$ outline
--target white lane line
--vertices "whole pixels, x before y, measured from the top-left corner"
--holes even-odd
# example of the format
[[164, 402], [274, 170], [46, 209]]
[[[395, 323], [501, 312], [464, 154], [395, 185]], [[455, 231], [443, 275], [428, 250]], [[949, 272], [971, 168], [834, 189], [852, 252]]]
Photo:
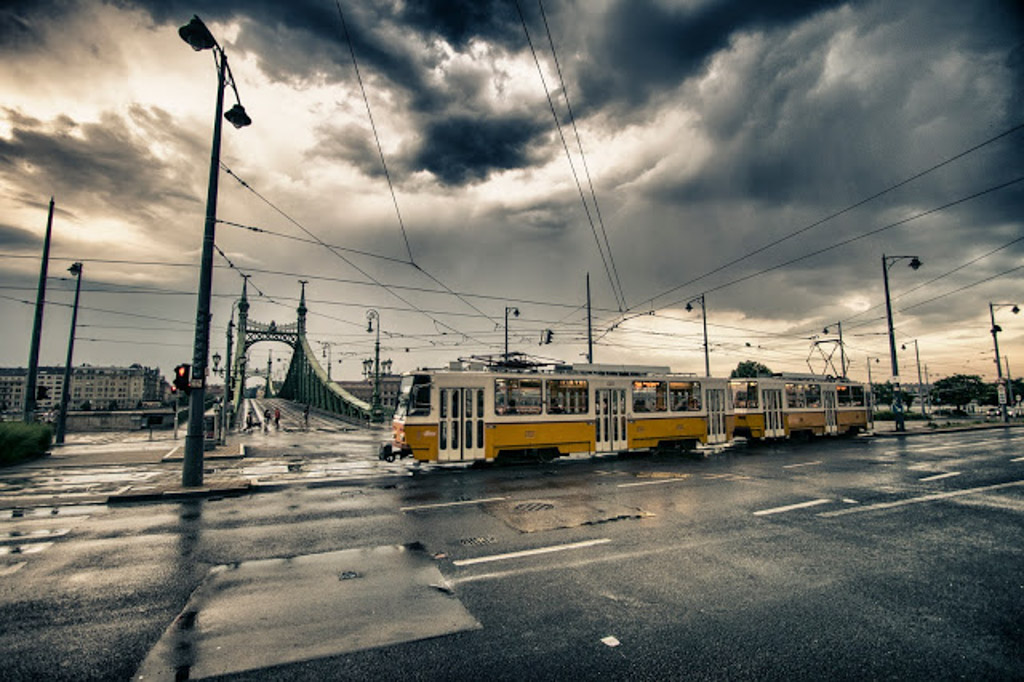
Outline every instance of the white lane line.
[[752, 513], [757, 516], [762, 516], [775, 514], [805, 508], [816, 506], [832, 502], [830, 499], [818, 499], [809, 501], [780, 507], [756, 511]]
[[810, 466], [820, 465], [824, 462], [820, 461], [813, 461], [811, 462], [799, 463], [795, 464], [787, 465], [782, 466], [783, 469], [789, 469]]
[[1009, 460], [1012, 462], [1024, 462], [1024, 457], [1020, 457]]
[[412, 511], [434, 509], [460, 506], [464, 506], [492, 502], [507, 500], [507, 497], [492, 497], [473, 500], [456, 501], [452, 502], [419, 505], [400, 507], [400, 511]]
[[633, 487], [640, 486], [657, 485], [671, 483], [675, 483], [687, 480], [686, 478], [680, 477], [654, 480], [621, 484], [616, 485], [618, 488]]
[[962, 472], [946, 472], [948, 473], [939, 474], [918, 479], [922, 482], [934, 481], [958, 476], [962, 474]]
[[486, 556], [453, 561], [453, 565], [458, 566], [465, 566], [524, 557], [589, 547], [612, 542], [609, 538], [598, 539], [560, 545], [544, 547], [534, 549], [495, 555]]
[[1006, 483], [961, 490], [932, 494], [915, 498], [911, 498], [892, 502], [878, 503], [861, 507], [819, 513], [818, 517], [833, 517], [862, 512], [888, 509], [960, 496], [1024, 485], [1024, 480]]
[[16, 572], [25, 566], [28, 563], [23, 561], [0, 568], [0, 577], [8, 576]]

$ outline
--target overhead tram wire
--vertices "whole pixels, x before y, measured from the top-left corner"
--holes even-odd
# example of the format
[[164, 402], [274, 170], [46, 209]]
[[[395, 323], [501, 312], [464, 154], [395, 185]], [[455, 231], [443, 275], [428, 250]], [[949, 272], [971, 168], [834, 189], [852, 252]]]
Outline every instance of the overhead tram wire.
[[265, 197], [228, 168], [222, 162], [222, 166], [228, 174], [272, 209], [316, 241], [318, 245], [324, 248], [330, 253], [341, 260], [379, 287], [408, 306], [436, 323], [451, 329], [455, 333], [462, 334], [462, 332], [435, 318], [411, 302], [394, 291], [394, 287], [384, 283], [374, 277], [337, 250], [333, 248], [275, 204]]
[[377, 148], [390, 191], [398, 220], [409, 258], [409, 263], [414, 264], [415, 262], [403, 220], [400, 211], [390, 174], [388, 169], [378, 133], [369, 104], [367, 95], [355, 55], [354, 48], [341, 7], [340, 1], [336, 0], [336, 5], [345, 41], [348, 46], [355, 73], [364, 101], [368, 117], [374, 136]]
[[[294, 235], [290, 235], [259, 227], [218, 219], [218, 223], [237, 228], [303, 243], [318, 245], [322, 245], [318, 241]], [[411, 265], [415, 266], [415, 264], [406, 260], [342, 246], [331, 244], [330, 248], [354, 254], [387, 261], [404, 265]]]
[[964, 157], [988, 145], [1023, 129], [1024, 123], [1020, 123], [932, 166], [812, 223], [771, 242], [685, 282], [634, 305], [631, 310], [648, 304], [652, 304], [658, 299], [682, 288], [688, 286], [761, 253], [796, 236], [802, 234], [891, 192]]
[[524, 33], [535, 62], [555, 124], [569, 163], [572, 174], [578, 190], [589, 225], [594, 236], [603, 265], [618, 306], [622, 313], [627, 307], [624, 296], [617, 286], [612, 271], [598, 235], [596, 227], [584, 194], [583, 189], [571, 157], [567, 142], [545, 79], [536, 50], [532, 41], [525, 18], [518, 0], [514, 0], [523, 27]]
[[561, 86], [570, 120], [579, 149], [581, 161], [586, 175], [594, 208], [617, 287], [622, 299], [622, 306], [626, 306], [626, 300], [603, 220], [589, 168], [571, 104], [568, 91], [560, 65], [542, 0], [538, 0], [538, 4]]
[[[1024, 180], [1024, 176], [1019, 176], [1011, 180], [979, 191], [931, 209], [926, 210], [903, 219], [879, 227], [803, 255], [766, 268], [708, 289], [703, 293], [708, 293], [724, 289], [734, 285], [754, 278], [835, 249], [882, 232], [908, 223], [1005, 188], [1011, 186]], [[659, 307], [663, 308], [677, 306], [687, 299], [680, 299], [672, 303]]]

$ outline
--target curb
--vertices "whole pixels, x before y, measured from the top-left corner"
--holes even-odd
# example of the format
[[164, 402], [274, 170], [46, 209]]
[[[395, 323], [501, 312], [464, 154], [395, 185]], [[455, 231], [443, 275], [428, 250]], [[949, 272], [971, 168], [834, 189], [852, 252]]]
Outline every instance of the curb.
[[898, 432], [894, 431], [881, 432], [873, 431], [873, 437], [882, 438], [902, 438], [910, 436], [927, 435], [951, 433], [958, 433], [976, 431], [983, 431], [999, 429], [1024, 428], [1024, 424], [1018, 423], [996, 424], [984, 424], [954, 427], [940, 427], [933, 429], [915, 429], [911, 431]]
[[110, 505], [129, 503], [155, 502], [196, 499], [207, 499], [215, 497], [234, 497], [248, 494], [254, 491], [254, 486], [250, 481], [243, 479], [228, 479], [197, 487], [185, 487], [180, 485], [154, 486], [144, 486], [137, 489], [133, 488], [107, 496], [106, 503]]

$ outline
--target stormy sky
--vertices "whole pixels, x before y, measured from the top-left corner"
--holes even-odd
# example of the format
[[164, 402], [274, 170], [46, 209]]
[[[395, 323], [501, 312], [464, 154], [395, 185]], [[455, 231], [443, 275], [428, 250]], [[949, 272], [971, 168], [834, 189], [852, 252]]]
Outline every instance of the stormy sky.
[[[897, 259], [889, 271], [902, 376], [916, 382], [915, 338], [931, 379], [959, 372], [995, 377], [988, 303], [1024, 303], [1024, 10], [1012, 0], [885, 2], [690, 0], [300, 0], [93, 1], [29, 0], [0, 8], [0, 366], [26, 366], [49, 198], [56, 200], [41, 363], [63, 364], [74, 285], [66, 270], [77, 259], [85, 267], [74, 363], [158, 365], [166, 373], [191, 357], [217, 80], [214, 57], [183, 44], [176, 29], [198, 13], [226, 52], [237, 93], [254, 124], [223, 130], [211, 347], [224, 355], [225, 330], [247, 274], [253, 320], [292, 323], [302, 280], [307, 280], [308, 336], [336, 377], [358, 378], [374, 344], [365, 313], [380, 311], [382, 355], [399, 371], [503, 351], [507, 306], [510, 350], [566, 362], [586, 361], [586, 277], [591, 276], [595, 362], [667, 365], [678, 371], [704, 373], [700, 296], [706, 305], [711, 372], [725, 375], [742, 360], [758, 360], [776, 371], [824, 371], [841, 321], [852, 376], [864, 380], [869, 357], [875, 381], [890, 377], [882, 276], [882, 255], [918, 256], [925, 266], [915, 271]], [[999, 306], [1000, 351], [1024, 375], [1024, 317]], [[284, 371], [289, 349], [263, 344], [251, 349], [250, 364]], [[235, 88], [226, 87], [226, 109], [235, 104]]]

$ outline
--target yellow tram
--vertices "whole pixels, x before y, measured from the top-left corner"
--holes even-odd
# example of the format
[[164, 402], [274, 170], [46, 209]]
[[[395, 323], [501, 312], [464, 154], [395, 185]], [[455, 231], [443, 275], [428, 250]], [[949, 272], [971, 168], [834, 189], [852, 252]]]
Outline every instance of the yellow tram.
[[741, 436], [754, 440], [846, 434], [853, 435], [868, 428], [869, 411], [868, 398], [863, 384], [845, 379], [833, 379], [813, 375], [780, 374], [769, 377], [731, 379], [729, 383], [735, 416], [734, 436]]
[[393, 420], [393, 440], [381, 446], [381, 459], [411, 456], [420, 461], [455, 462], [495, 460], [500, 456], [526, 455], [546, 459], [577, 453], [606, 453], [659, 448], [690, 450], [700, 443], [721, 443], [730, 440], [734, 429], [731, 392], [727, 380], [672, 373], [667, 367], [592, 365], [558, 366], [549, 371], [529, 370], [525, 371], [489, 370], [480, 365], [453, 363], [448, 370], [423, 370], [406, 374], [402, 381], [398, 407]]

